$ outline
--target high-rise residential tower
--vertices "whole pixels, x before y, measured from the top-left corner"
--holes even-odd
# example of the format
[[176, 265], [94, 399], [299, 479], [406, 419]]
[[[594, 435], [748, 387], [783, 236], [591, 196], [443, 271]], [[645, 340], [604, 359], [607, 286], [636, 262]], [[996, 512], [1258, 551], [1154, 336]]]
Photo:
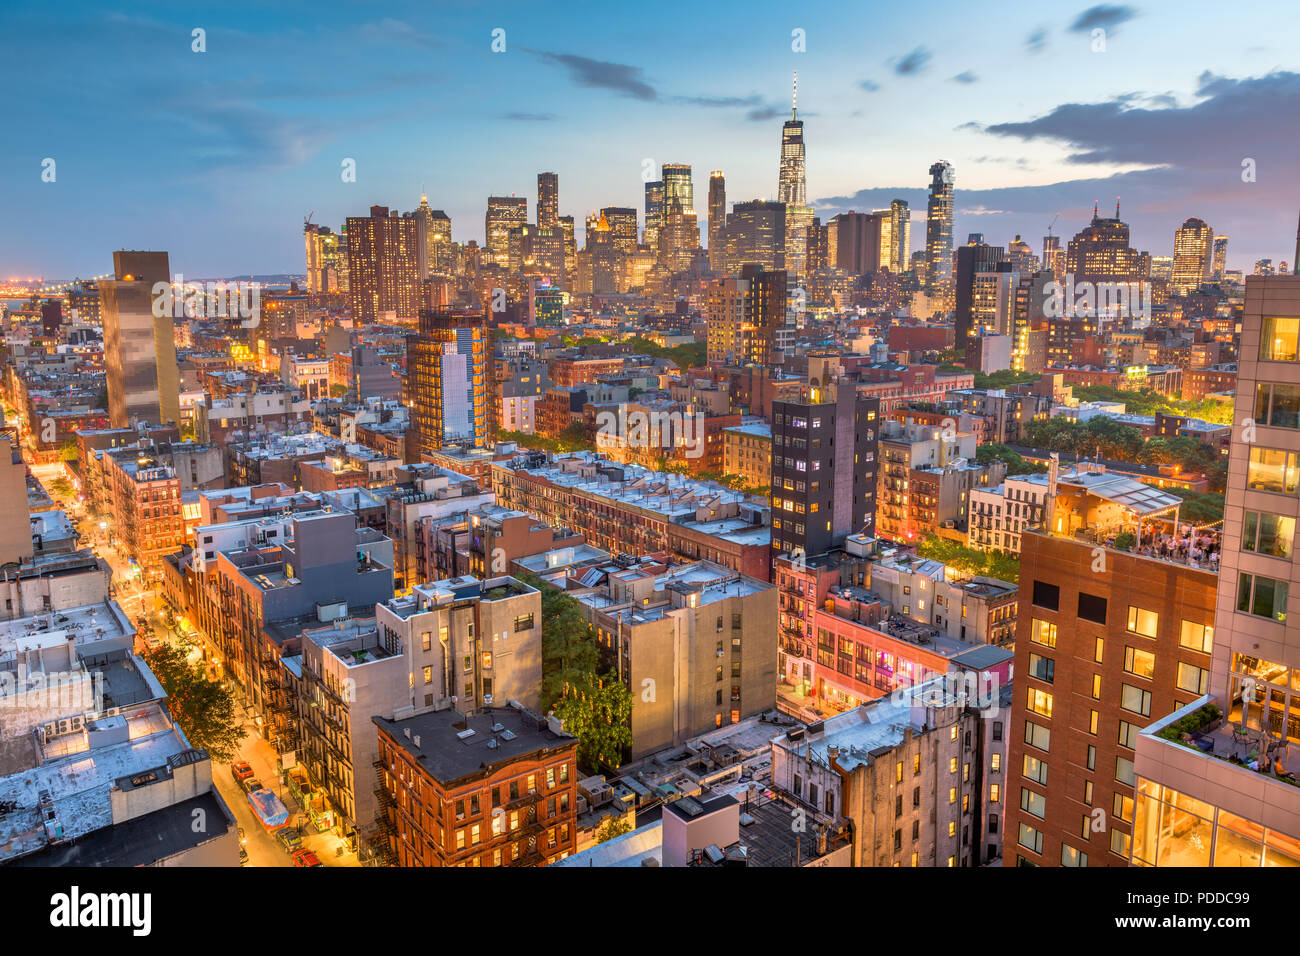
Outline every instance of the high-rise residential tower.
[[897, 275], [910, 269], [910, 211], [907, 201], [897, 199], [890, 202], [891, 237], [889, 270]]
[[645, 225], [644, 242], [652, 252], [657, 252], [658, 248], [660, 231], [663, 225], [665, 205], [664, 201], [665, 193], [664, 184], [662, 180], [644, 183], [644, 219]]
[[558, 228], [558, 174], [551, 172], [543, 172], [538, 174], [537, 225], [542, 228]]
[[938, 161], [929, 168], [931, 179], [927, 209], [926, 254], [927, 270], [927, 287], [932, 294], [941, 294], [950, 291], [952, 282], [952, 267], [954, 196], [954, 171], [952, 165], [946, 161]]
[[1229, 236], [1215, 236], [1213, 240], [1213, 246], [1211, 272], [1210, 277], [1212, 281], [1219, 282], [1224, 280], [1226, 269], [1226, 256]]
[[725, 178], [722, 170], [713, 170], [710, 175], [708, 201], [708, 253], [710, 270], [717, 274], [727, 270], [726, 228], [726, 197]]
[[408, 320], [416, 318], [419, 300], [419, 221], [415, 216], [401, 217], [386, 207], [372, 206], [368, 217], [349, 217], [346, 222], [349, 283], [349, 301], [354, 321], [374, 322], [391, 312], [397, 319]]
[[407, 337], [408, 369], [408, 388], [411, 405], [407, 449], [409, 460], [416, 462], [448, 445], [459, 444], [480, 448], [487, 444], [490, 394], [489, 373], [491, 349], [486, 317], [483, 313], [471, 310], [421, 311], [419, 315], [419, 331]]
[[508, 269], [510, 264], [509, 245], [510, 229], [527, 224], [527, 199], [523, 197], [512, 197], [489, 197], [485, 220], [485, 235], [486, 249], [485, 260]]
[[1189, 218], [1175, 231], [1174, 258], [1171, 287], [1174, 292], [1184, 294], [1194, 290], [1209, 278], [1213, 264], [1214, 240], [1213, 231], [1203, 219]]
[[168, 254], [164, 252], [118, 250], [114, 252], [114, 279], [99, 281], [99, 289], [110, 419], [112, 427], [128, 427], [140, 422], [151, 424], [180, 421], [178, 369], [175, 352], [173, 311], [165, 308], [154, 309], [156, 283], [171, 283]]

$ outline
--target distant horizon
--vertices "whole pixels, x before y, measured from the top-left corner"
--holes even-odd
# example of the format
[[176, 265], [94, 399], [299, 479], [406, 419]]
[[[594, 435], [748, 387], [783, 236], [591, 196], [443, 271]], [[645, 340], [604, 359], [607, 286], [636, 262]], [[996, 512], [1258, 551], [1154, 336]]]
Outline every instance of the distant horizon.
[[[702, 245], [707, 243], [707, 174], [724, 170], [729, 203], [776, 196], [781, 126], [790, 114], [792, 73], [799, 71], [799, 118], [804, 121], [809, 203], [823, 220], [850, 209], [869, 211], [904, 198], [913, 214], [912, 252], [923, 246], [927, 168], [942, 157], [956, 172], [955, 247], [976, 231], [998, 246], [1019, 234], [1039, 254], [1048, 225], [1066, 240], [1120, 196], [1135, 249], [1170, 256], [1177, 226], [1195, 216], [1229, 239], [1228, 268], [1249, 273], [1257, 259], [1292, 262], [1299, 200], [1300, 53], [1272, 10], [1241, 9], [1202, 28], [1221, 7], [1206, 0], [1044, 9], [1028, 0], [1009, 0], [996, 19], [953, 0], [918, 8], [873, 9], [840, 1], [804, 11], [767, 1], [714, 4], [660, 45], [646, 43], [644, 11], [580, 3], [560, 13], [523, 2], [450, 2], [436, 10], [397, 0], [382, 18], [340, 2], [231, 5], [207, 12], [114, 13], [82, 0], [57, 13], [30, 0], [0, 10], [0, 27], [13, 39], [8, 118], [23, 140], [0, 157], [0, 175], [15, 185], [5, 211], [25, 228], [0, 233], [0, 276], [92, 276], [110, 271], [114, 248], [167, 249], [177, 272], [198, 275], [292, 274], [303, 269], [303, 218], [335, 228], [374, 205], [413, 211], [422, 191], [452, 218], [453, 241], [482, 240], [488, 195], [525, 196], [534, 222], [537, 172], [557, 172], [561, 214], [573, 215], [581, 242], [585, 214], [605, 206], [633, 206], [643, 227], [643, 172], [680, 160], [693, 168]], [[356, 181], [344, 182], [339, 170], [351, 159]], [[204, 30], [204, 51], [194, 52], [193, 30]], [[54, 181], [41, 179], [46, 160], [53, 160]], [[497, 29], [505, 52], [492, 52]]]

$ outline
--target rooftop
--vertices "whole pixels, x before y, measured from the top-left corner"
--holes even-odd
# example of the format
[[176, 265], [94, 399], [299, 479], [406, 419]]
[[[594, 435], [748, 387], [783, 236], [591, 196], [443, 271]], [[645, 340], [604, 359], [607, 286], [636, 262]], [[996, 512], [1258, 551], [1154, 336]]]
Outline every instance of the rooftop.
[[512, 705], [507, 707], [488, 707], [467, 716], [454, 710], [432, 711], [398, 720], [381, 717], [372, 718], [382, 731], [417, 760], [428, 774], [444, 785], [452, 785], [466, 778], [488, 772], [498, 766], [528, 757], [539, 752], [554, 752], [576, 745], [576, 738], [560, 731], [545, 718], [528, 709]]

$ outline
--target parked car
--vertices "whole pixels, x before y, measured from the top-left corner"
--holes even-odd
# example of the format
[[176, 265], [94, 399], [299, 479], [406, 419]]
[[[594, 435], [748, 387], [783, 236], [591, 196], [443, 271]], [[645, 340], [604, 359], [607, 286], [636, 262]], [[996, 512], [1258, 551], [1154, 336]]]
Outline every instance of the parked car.
[[297, 850], [293, 855], [294, 867], [318, 867], [322, 865], [317, 856], [313, 851], [305, 849]]
[[249, 763], [241, 760], [237, 761], [231, 763], [230, 767], [232, 775], [235, 781], [242, 784], [243, 781], [254, 776], [254, 772]]
[[252, 777], [250, 777], [240, 781], [240, 784], [246, 793], [252, 793], [256, 791], [264, 789], [260, 781]]
[[302, 838], [298, 829], [292, 827], [286, 826], [276, 832], [276, 838], [285, 849], [292, 854], [296, 851], [302, 848]]

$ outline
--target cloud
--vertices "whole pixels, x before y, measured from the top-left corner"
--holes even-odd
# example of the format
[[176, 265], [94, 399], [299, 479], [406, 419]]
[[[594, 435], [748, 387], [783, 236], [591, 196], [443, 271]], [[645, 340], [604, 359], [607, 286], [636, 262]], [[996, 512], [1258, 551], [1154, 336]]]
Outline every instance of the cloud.
[[859, 88], [867, 92], [875, 92], [880, 90], [880, 84], [868, 79], [863, 79], [858, 84]]
[[923, 46], [919, 46], [902, 57], [890, 61], [894, 72], [901, 76], [917, 75], [925, 70], [931, 58], [931, 52]]
[[784, 111], [781, 107], [766, 105], [749, 111], [746, 115], [746, 119], [753, 121], [760, 121], [771, 120], [783, 115]]
[[966, 85], [974, 84], [978, 82], [978, 76], [969, 69], [950, 78], [950, 82], [954, 82]]
[[555, 120], [557, 118], [556, 114], [550, 113], [518, 112], [509, 112], [500, 114], [499, 118], [512, 121], [531, 122], [547, 122]]
[[426, 49], [440, 49], [445, 43], [431, 34], [421, 31], [404, 21], [392, 18], [384, 18], [376, 22], [363, 24], [357, 31], [358, 38], [365, 42], [384, 44], [397, 44], [408, 45]]
[[1089, 8], [1080, 13], [1067, 29], [1074, 33], [1091, 33], [1092, 29], [1101, 28], [1114, 33], [1119, 25], [1133, 19], [1138, 13], [1133, 7], [1101, 4]]
[[579, 86], [612, 90], [625, 96], [646, 101], [655, 101], [658, 97], [657, 91], [644, 80], [642, 68], [628, 65], [596, 60], [571, 54], [560, 54], [544, 51], [529, 51], [545, 62], [564, 67], [568, 70], [572, 81]]
[[744, 97], [727, 96], [719, 97], [693, 96], [677, 96], [673, 97], [674, 102], [711, 108], [752, 108], [762, 104], [762, 97], [755, 95]]
[[1027, 51], [1032, 54], [1040, 53], [1047, 45], [1048, 31], [1044, 28], [1038, 28], [1028, 35], [1024, 41], [1024, 45]]

